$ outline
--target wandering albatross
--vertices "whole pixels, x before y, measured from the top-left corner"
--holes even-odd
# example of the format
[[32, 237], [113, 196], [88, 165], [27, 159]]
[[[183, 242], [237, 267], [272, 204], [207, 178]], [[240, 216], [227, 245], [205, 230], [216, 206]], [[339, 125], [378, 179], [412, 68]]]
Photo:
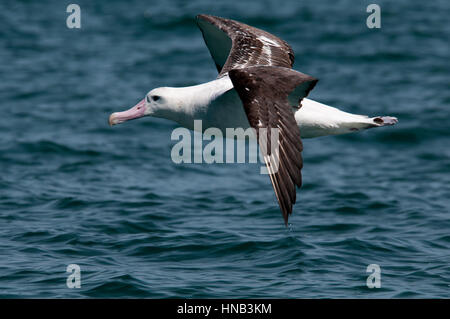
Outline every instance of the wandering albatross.
[[[109, 118], [110, 126], [145, 116], [153, 116], [172, 120], [189, 129], [194, 129], [194, 120], [202, 120], [202, 128], [215, 127], [225, 131], [226, 128], [255, 128], [260, 148], [269, 149], [269, 135], [264, 139], [259, 138], [258, 129], [264, 127], [269, 133], [272, 128], [278, 129], [278, 139], [279, 151], [275, 154], [267, 151], [264, 157], [272, 185], [286, 225], [296, 199], [296, 186], [300, 187], [302, 183], [301, 171], [303, 164], [301, 153], [303, 148], [301, 138], [307, 138], [348, 133], [365, 129], [396, 124], [398, 119], [388, 116], [371, 117], [348, 113], [327, 105], [305, 98], [317, 83], [317, 78], [292, 70], [295, 54], [288, 43], [267, 32], [230, 19], [201, 14], [196, 17], [197, 22], [210, 53], [219, 73], [216, 79], [202, 84], [186, 87], [164, 87], [156, 88], [147, 93], [144, 99], [127, 111], [112, 113]], [[278, 171], [270, 170], [274, 160], [278, 161]]]

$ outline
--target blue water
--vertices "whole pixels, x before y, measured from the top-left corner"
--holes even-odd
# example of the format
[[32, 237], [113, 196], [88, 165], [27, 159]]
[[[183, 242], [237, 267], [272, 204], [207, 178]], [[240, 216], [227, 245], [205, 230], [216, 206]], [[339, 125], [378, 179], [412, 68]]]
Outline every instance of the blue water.
[[[82, 26], [80, 30], [66, 28], [66, 1], [8, 1], [0, 1], [0, 296], [28, 298], [137, 297], [390, 298], [450, 298], [450, 128], [449, 1], [378, 1], [382, 11], [381, 29], [366, 28], [368, 1], [201, 1], [80, 1]], [[296, 53], [295, 69], [321, 79], [310, 98], [359, 114], [397, 116], [398, 125], [342, 136], [304, 140], [303, 184], [289, 226], [285, 228], [268, 176], [258, 174], [260, 164], [174, 164], [169, 156], [175, 142], [169, 137], [176, 124], [163, 119], [145, 118], [110, 128], [107, 122], [109, 113], [131, 107], [155, 86], [188, 86], [214, 79], [217, 73], [193, 17], [202, 12], [236, 19], [274, 33], [289, 42]], [[81, 267], [81, 288], [68, 289], [66, 266], [75, 263]], [[366, 266], [377, 263], [381, 269], [381, 288], [368, 289]]]

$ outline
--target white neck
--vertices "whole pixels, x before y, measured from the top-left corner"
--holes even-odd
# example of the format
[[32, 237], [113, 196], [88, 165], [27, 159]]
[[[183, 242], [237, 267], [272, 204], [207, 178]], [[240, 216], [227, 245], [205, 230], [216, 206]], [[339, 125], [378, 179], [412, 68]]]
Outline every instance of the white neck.
[[153, 116], [174, 120], [183, 126], [187, 123], [192, 123], [193, 119], [202, 119], [207, 110], [207, 108], [213, 100], [227, 91], [233, 88], [232, 83], [228, 76], [224, 76], [224, 77], [208, 82], [194, 86], [166, 88], [169, 92], [168, 96], [170, 96], [170, 107], [165, 110], [161, 110]]

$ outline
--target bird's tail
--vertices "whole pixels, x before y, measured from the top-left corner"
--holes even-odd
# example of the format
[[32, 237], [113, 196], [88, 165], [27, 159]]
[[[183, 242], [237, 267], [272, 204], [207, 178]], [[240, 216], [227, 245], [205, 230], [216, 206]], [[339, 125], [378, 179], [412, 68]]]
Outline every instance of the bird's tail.
[[378, 117], [374, 117], [370, 119], [373, 123], [373, 127], [376, 127], [390, 125], [396, 125], [394, 124], [398, 123], [398, 119], [396, 117], [386, 116], [380, 116]]

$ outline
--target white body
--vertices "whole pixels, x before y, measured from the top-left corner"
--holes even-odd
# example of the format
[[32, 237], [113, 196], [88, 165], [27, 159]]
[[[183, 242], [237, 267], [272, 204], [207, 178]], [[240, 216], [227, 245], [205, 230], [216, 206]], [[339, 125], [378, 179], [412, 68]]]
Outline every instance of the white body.
[[[202, 120], [202, 130], [212, 127], [217, 127], [225, 133], [225, 128], [240, 128], [247, 129], [249, 125], [243, 106], [228, 75], [218, 79], [195, 86], [176, 88], [165, 87], [156, 89], [158, 94], [162, 94], [169, 100], [164, 102], [166, 106], [152, 110], [152, 116], [174, 120], [181, 125], [190, 129], [194, 129], [194, 120]], [[299, 110], [294, 109], [296, 121], [299, 127], [302, 138], [309, 138], [328, 135], [342, 134], [367, 128], [386, 125], [391, 123], [374, 122], [374, 118], [348, 113], [312, 100], [305, 98], [301, 102], [302, 106]]]

